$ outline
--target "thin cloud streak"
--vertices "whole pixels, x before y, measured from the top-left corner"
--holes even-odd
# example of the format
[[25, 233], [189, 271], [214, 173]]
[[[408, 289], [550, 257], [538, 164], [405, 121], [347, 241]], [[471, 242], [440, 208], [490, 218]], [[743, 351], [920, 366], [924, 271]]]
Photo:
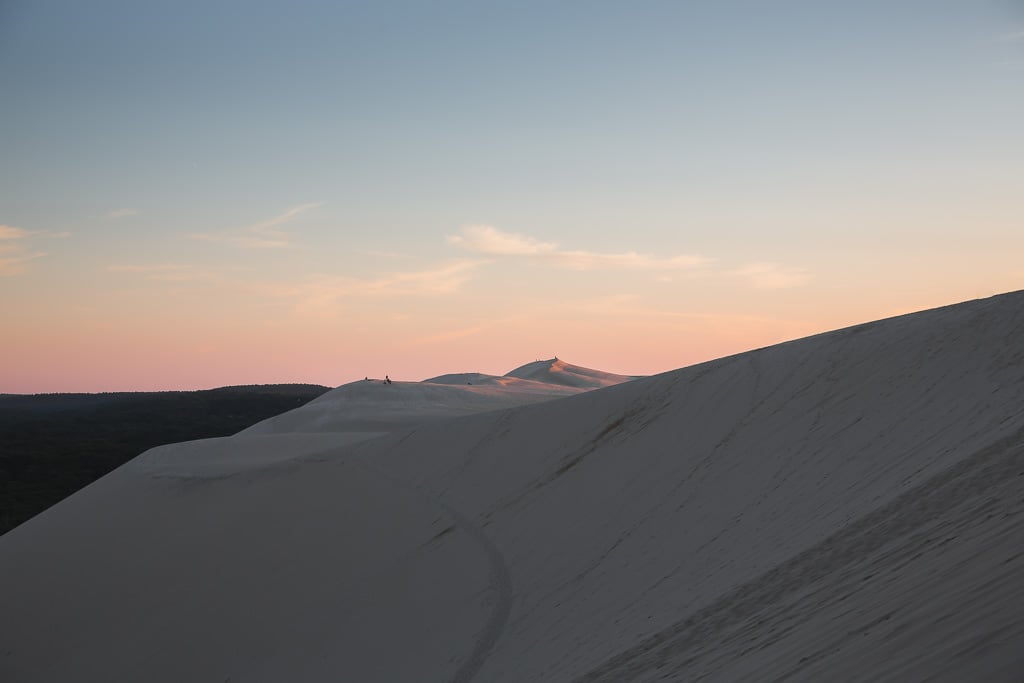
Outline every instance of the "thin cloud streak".
[[415, 258], [415, 254], [386, 250], [364, 249], [359, 249], [359, 253], [376, 258], [393, 259], [406, 259]]
[[731, 274], [744, 279], [755, 289], [788, 289], [803, 286], [811, 280], [811, 276], [805, 269], [786, 266], [778, 263], [763, 262], [752, 264], [733, 270]]
[[0, 240], [16, 240], [27, 239], [32, 237], [53, 238], [61, 239], [70, 237], [72, 233], [68, 231], [32, 230], [28, 230], [8, 225], [0, 225]]
[[30, 262], [43, 257], [47, 255], [46, 252], [33, 252], [9, 245], [0, 245], [0, 277], [8, 277], [18, 275], [27, 271]]
[[345, 276], [318, 275], [302, 283], [261, 287], [264, 293], [294, 299], [296, 312], [303, 314], [330, 315], [336, 313], [344, 301], [357, 297], [442, 296], [457, 292], [473, 275], [476, 270], [487, 262], [483, 260], [463, 260], [427, 270], [390, 273], [378, 278], [357, 278]]
[[475, 326], [414, 338], [406, 342], [406, 346], [424, 346], [450, 342], [468, 337], [477, 335], [485, 331], [486, 327], [482, 325]]
[[581, 271], [627, 270], [658, 272], [660, 281], [671, 282], [674, 278], [668, 273], [683, 273], [687, 277], [740, 278], [754, 289], [785, 289], [799, 287], [810, 281], [811, 276], [805, 269], [772, 262], [756, 262], [730, 270], [706, 268], [716, 260], [705, 256], [686, 254], [668, 257], [658, 257], [633, 251], [623, 252], [598, 252], [583, 250], [563, 250], [557, 242], [545, 242], [528, 235], [505, 232], [491, 225], [472, 225], [462, 229], [461, 234], [447, 236], [448, 243], [464, 250], [496, 257], [517, 258], [567, 269]]
[[27, 238], [31, 233], [29, 231], [9, 225], [0, 225], [0, 240], [15, 240]]
[[621, 253], [603, 253], [583, 251], [565, 251], [550, 255], [547, 259], [570, 269], [579, 270], [629, 269], [638, 270], [682, 270], [694, 268], [711, 263], [711, 259], [694, 255], [682, 255], [666, 258], [659, 258], [633, 251]]
[[210, 274], [197, 271], [193, 266], [184, 264], [168, 264], [124, 264], [110, 265], [105, 268], [105, 272], [139, 275], [149, 280], [158, 281], [181, 282], [211, 279]]
[[29, 263], [43, 257], [48, 256], [47, 252], [39, 251], [29, 247], [28, 242], [33, 238], [67, 238], [72, 234], [66, 231], [58, 232], [47, 230], [29, 230], [4, 224], [0, 228], [0, 277], [8, 277], [25, 273], [29, 268]]
[[111, 219], [115, 219], [138, 215], [139, 211], [135, 209], [125, 207], [127, 208], [122, 208], [111, 211], [106, 214], [106, 218]]
[[239, 229], [204, 233], [190, 233], [185, 236], [191, 239], [227, 244], [234, 247], [253, 249], [265, 249], [286, 248], [291, 246], [292, 237], [291, 233], [280, 228], [305, 211], [322, 206], [324, 202], [315, 202], [294, 206], [283, 213], [266, 220]]
[[472, 252], [495, 255], [518, 256], [556, 253], [559, 245], [555, 243], [541, 242], [531, 237], [515, 233], [504, 232], [490, 225], [474, 225], [463, 228], [461, 235], [450, 235], [446, 237], [450, 244]]
[[447, 236], [448, 243], [465, 250], [477, 253], [496, 256], [525, 257], [531, 260], [575, 270], [605, 270], [618, 269], [641, 270], [674, 270], [689, 269], [711, 263], [711, 259], [696, 255], [678, 255], [673, 257], [661, 258], [633, 251], [618, 253], [595, 252], [582, 250], [561, 250], [556, 242], [543, 242], [526, 235], [505, 232], [488, 225], [474, 225], [463, 228], [461, 234]]
[[188, 265], [174, 264], [148, 264], [144, 265], [110, 265], [105, 268], [106, 271], [111, 272], [146, 273], [172, 271], [192, 268]]

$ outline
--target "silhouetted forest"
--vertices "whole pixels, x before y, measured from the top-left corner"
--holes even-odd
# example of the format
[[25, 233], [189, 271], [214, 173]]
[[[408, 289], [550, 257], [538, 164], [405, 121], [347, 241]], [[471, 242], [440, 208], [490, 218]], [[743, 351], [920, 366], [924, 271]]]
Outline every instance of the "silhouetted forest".
[[12, 395], [0, 394], [0, 534], [4, 533], [152, 447], [173, 442], [230, 435], [264, 419], [301, 406], [330, 389], [317, 385], [288, 384], [240, 386], [189, 392]]

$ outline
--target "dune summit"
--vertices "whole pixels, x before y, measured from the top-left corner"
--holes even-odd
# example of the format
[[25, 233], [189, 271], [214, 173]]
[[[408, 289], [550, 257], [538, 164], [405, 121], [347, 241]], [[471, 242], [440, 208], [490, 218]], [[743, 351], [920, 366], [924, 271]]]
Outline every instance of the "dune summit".
[[[1019, 680], [1024, 668], [1024, 360], [1024, 291], [835, 331], [647, 378], [612, 383], [557, 360], [527, 365], [503, 377], [459, 375], [385, 387], [354, 383], [232, 438], [156, 448], [0, 538], [0, 679], [5, 681], [360, 680], [396, 681], [915, 680]], [[523, 381], [570, 390], [505, 407], [496, 395], [545, 393]]]
[[589, 390], [635, 379], [570, 365], [556, 359], [528, 364], [501, 377], [479, 373], [461, 373], [445, 375], [418, 382], [385, 382], [379, 379], [368, 379], [343, 385], [299, 408], [261, 422], [240, 433], [245, 434], [312, 432], [392, 432], [434, 420], [520, 406], [572, 395]]
[[570, 364], [557, 358], [539, 361], [528, 364], [509, 372], [506, 376], [516, 378], [543, 382], [548, 384], [572, 387], [582, 389], [593, 389], [611, 386], [636, 378], [631, 376], [618, 375], [594, 370]]

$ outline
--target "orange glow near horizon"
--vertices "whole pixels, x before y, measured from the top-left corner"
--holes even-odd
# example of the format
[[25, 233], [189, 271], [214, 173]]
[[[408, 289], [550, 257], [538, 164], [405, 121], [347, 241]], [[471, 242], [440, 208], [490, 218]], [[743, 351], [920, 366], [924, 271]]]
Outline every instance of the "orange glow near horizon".
[[504, 373], [522, 364], [555, 355], [577, 365], [627, 375], [656, 373], [836, 328], [1023, 288], [1024, 237], [1023, 15], [991, 3], [949, 3], [938, 13], [921, 6], [875, 3], [747, 3], [741, 16], [724, 3], [604, 3], [584, 11], [570, 3], [475, 3], [473, 12], [451, 3], [313, 3], [298, 13], [286, 3], [263, 3], [240, 24], [231, 8], [179, 2], [167, 16], [120, 3], [14, 3], [13, 22], [0, 10], [0, 77], [5, 85], [0, 170], [0, 393], [194, 389], [236, 384], [302, 382], [335, 385], [372, 375], [414, 380], [451, 372]]
[[[605, 311], [560, 307], [474, 322], [464, 334], [445, 334], [449, 321], [417, 316], [414, 306], [402, 315], [362, 313], [325, 319], [292, 314], [279, 320], [205, 317], [201, 319], [153, 315], [125, 323], [91, 314], [81, 316], [73, 323], [52, 319], [17, 326], [5, 337], [1, 393], [191, 390], [229, 385], [302, 382], [335, 386], [369, 376], [390, 375], [394, 379], [415, 380], [453, 372], [479, 372], [500, 375], [529, 362], [555, 356], [574, 364], [627, 376], [655, 374], [784, 341], [905, 312], [909, 307], [879, 306], [875, 313], [866, 306], [817, 310], [816, 318], [794, 318], [744, 314], [686, 314], [642, 309], [635, 302], [612, 302]], [[932, 299], [911, 310], [953, 303]]]

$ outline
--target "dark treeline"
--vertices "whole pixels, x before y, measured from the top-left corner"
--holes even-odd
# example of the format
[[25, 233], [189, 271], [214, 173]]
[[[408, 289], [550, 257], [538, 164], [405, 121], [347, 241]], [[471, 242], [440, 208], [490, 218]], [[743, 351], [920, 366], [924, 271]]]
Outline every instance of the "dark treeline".
[[12, 395], [0, 394], [0, 535], [11, 529], [150, 448], [161, 444], [233, 434], [259, 421], [300, 406], [329, 390], [326, 386], [289, 384], [241, 386], [189, 392]]

